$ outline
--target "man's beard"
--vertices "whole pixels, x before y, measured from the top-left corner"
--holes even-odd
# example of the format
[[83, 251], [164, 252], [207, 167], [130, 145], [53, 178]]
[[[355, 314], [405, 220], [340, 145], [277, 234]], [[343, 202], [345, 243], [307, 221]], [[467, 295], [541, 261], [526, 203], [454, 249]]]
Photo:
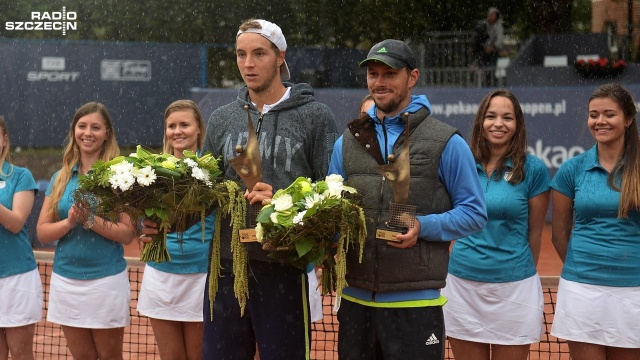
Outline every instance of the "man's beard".
[[401, 103], [404, 101], [407, 96], [406, 92], [399, 94], [393, 94], [394, 96], [389, 100], [383, 103], [376, 101], [375, 102], [376, 107], [385, 114], [390, 115], [396, 114], [398, 112], [403, 109], [399, 108]]
[[383, 104], [381, 103], [376, 103], [376, 107], [380, 110], [386, 114], [391, 114], [396, 112], [399, 106], [399, 102], [395, 99], [391, 99], [391, 100]]

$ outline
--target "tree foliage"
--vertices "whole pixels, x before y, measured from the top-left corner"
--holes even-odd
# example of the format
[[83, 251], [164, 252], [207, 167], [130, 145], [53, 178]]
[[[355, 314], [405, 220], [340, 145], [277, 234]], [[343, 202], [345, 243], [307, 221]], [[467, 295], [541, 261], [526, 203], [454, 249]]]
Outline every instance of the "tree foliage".
[[[145, 2], [118, 0], [22, 0], [15, 2], [0, 2], [0, 21], [28, 21], [32, 11], [60, 11], [63, 5], [69, 11], [75, 11], [78, 15], [78, 31], [71, 32], [64, 37], [57, 32], [37, 31], [2, 31], [3, 38], [71, 39], [117, 41], [134, 41], [204, 43], [233, 43], [239, 22], [252, 17], [265, 18], [280, 24], [291, 46], [306, 46], [313, 45], [335, 47], [366, 48], [383, 38], [418, 39], [433, 31], [461, 31], [473, 29], [477, 21], [485, 18], [488, 7], [496, 5], [501, 11], [506, 26], [520, 30], [524, 36], [537, 32], [571, 32], [573, 0], [528, 0], [516, 2], [511, 0], [478, 1], [471, 3], [465, 0], [436, 1], [384, 0], [317, 0], [313, 1], [283, 0], [279, 1], [253, 0], [240, 2], [236, 0], [184, 0], [178, 1], [154, 0]], [[581, 4], [585, 0], [575, 0]]]
[[560, 33], [568, 33], [572, 31], [571, 16], [571, 12], [573, 4], [573, 0], [538, 0], [536, 1], [531, 1], [531, 16], [532, 20], [531, 24], [535, 33], [545, 33], [549, 34]]
[[0, 2], [0, 24], [10, 21], [29, 21], [32, 11], [61, 11], [62, 7], [77, 13], [78, 29], [63, 36], [60, 31], [7, 31], [2, 25], [0, 38], [57, 39], [114, 41], [188, 43], [204, 44], [208, 47], [209, 83], [218, 85], [231, 73], [237, 73], [233, 48], [238, 25], [247, 18], [265, 18], [281, 26], [290, 47], [344, 48], [366, 50], [381, 39], [394, 38], [418, 43], [429, 41], [429, 34], [438, 31], [470, 31], [485, 17], [489, 7], [494, 6], [500, 9], [504, 25], [514, 36], [524, 39], [534, 33], [570, 32], [572, 28], [572, 11], [574, 1], [581, 4], [579, 15], [591, 16], [584, 8], [585, 0], [480, 0], [473, 2], [462, 0], [439, 1], [431, 0], [314, 0], [310, 1], [290, 0], [246, 0], [186, 0], [176, 1], [160, 0], [140, 1], [118, 0], [20, 0]]

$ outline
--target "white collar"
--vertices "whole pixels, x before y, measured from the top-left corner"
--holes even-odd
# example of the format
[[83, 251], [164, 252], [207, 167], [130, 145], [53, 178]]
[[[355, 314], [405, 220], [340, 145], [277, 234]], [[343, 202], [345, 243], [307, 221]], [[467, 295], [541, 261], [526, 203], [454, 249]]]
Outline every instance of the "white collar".
[[[281, 98], [276, 102], [273, 104], [265, 104], [263, 105], [262, 114], [265, 114], [277, 105], [282, 102], [286, 100], [290, 97], [291, 92], [291, 88], [287, 87], [285, 92]], [[256, 106], [256, 104], [252, 102], [253, 105]]]

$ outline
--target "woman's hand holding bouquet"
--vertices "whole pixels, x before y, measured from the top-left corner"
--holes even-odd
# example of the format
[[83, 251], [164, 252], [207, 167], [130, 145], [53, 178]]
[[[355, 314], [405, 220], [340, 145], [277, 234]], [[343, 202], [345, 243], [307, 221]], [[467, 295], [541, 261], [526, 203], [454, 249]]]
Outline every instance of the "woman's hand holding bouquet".
[[77, 207], [98, 216], [116, 220], [119, 213], [127, 213], [133, 221], [143, 217], [149, 218], [157, 223], [160, 234], [152, 237], [152, 241], [145, 244], [140, 257], [142, 261], [162, 262], [171, 260], [165, 245], [167, 231], [184, 232], [197, 219], [203, 222], [207, 210], [216, 205], [226, 213], [239, 212], [244, 210], [234, 206], [242, 196], [240, 186], [235, 182], [222, 179], [217, 159], [210, 154], [199, 157], [195, 152], [184, 150], [184, 158], [178, 158], [169, 154], [153, 154], [138, 145], [135, 153], [128, 156], [119, 156], [108, 162], [97, 161], [89, 172], [79, 180], [79, 188], [74, 195]]

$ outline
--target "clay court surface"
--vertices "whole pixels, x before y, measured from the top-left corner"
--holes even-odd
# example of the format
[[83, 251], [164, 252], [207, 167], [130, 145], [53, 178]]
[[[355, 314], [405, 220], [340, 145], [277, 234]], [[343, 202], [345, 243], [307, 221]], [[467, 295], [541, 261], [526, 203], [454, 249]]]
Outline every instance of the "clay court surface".
[[[543, 341], [531, 347], [530, 359], [546, 359], [553, 360], [569, 358], [567, 345], [548, 335], [551, 325], [555, 303], [555, 299], [557, 279], [544, 277], [557, 277], [560, 273], [562, 264], [551, 243], [550, 225], [546, 225], [543, 234], [542, 246], [540, 258], [538, 265], [538, 271], [543, 281], [543, 290], [545, 294], [545, 321], [547, 334], [543, 335]], [[152, 330], [147, 319], [139, 315], [136, 310], [138, 290], [142, 279], [143, 264], [134, 261], [130, 271], [131, 295], [131, 326], [125, 328], [124, 359], [159, 359]], [[333, 297], [325, 297], [324, 302], [324, 318], [322, 322], [313, 324], [312, 359], [337, 359], [337, 336], [338, 324], [332, 309]], [[71, 359], [70, 355], [66, 350], [65, 340], [59, 327], [43, 320], [37, 327], [34, 348], [36, 359]], [[45, 306], [42, 313], [46, 316], [46, 300], [48, 293], [48, 284], [51, 271], [51, 264], [43, 260], [38, 260], [45, 291]], [[138, 244], [134, 242], [125, 248], [125, 253], [127, 257], [137, 258], [139, 254]], [[453, 356], [448, 349], [447, 359], [453, 359]]]

